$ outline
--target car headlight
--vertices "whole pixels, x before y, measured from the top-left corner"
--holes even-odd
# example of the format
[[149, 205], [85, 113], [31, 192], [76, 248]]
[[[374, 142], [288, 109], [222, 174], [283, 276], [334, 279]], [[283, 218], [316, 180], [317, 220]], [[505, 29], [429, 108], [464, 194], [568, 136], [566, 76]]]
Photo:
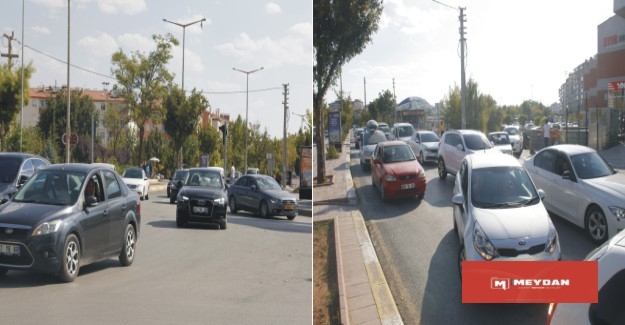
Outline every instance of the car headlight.
[[620, 219], [625, 218], [625, 209], [619, 207], [611, 206], [609, 208], [613, 214], [617, 219]]
[[383, 178], [385, 178], [385, 181], [389, 182], [393, 182], [397, 180], [396, 179], [395, 176], [391, 175], [387, 175]]
[[178, 195], [177, 200], [179, 202], [183, 202], [183, 201], [185, 202], [189, 200], [189, 198], [183, 195]]
[[557, 233], [555, 227], [554, 228], [552, 224], [549, 229], [547, 245], [545, 251], [549, 253], [553, 253], [556, 249], [558, 244], [558, 238]]
[[426, 178], [425, 173], [422, 169], [417, 175], [417, 179], [424, 179]]
[[275, 198], [271, 198], [270, 201], [272, 204], [276, 204], [280, 202], [280, 200]]
[[214, 204], [219, 205], [224, 205], [225, 203], [225, 198], [222, 197], [214, 200], [213, 199]]
[[474, 229], [473, 240], [473, 244], [478, 253], [486, 260], [489, 261], [494, 258], [499, 256], [497, 250], [488, 238], [477, 222], [475, 222]]
[[35, 228], [32, 235], [35, 236], [44, 235], [53, 233], [57, 232], [61, 228], [62, 222], [62, 220], [58, 219], [60, 220], [56, 220], [49, 222], [45, 222], [41, 224]]

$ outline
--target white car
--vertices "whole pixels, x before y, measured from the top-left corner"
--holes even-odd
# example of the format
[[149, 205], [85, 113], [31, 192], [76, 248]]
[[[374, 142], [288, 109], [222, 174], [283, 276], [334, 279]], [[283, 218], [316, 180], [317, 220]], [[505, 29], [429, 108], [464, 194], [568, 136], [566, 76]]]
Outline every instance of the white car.
[[369, 130], [362, 133], [361, 136], [362, 139], [360, 147], [360, 165], [363, 170], [371, 170], [371, 158], [374, 151], [378, 143], [382, 142], [387, 141], [387, 139], [383, 132], [379, 130], [369, 131]]
[[129, 189], [138, 193], [141, 200], [149, 200], [149, 187], [150, 185], [149, 180], [145, 172], [142, 168], [136, 167], [132, 167], [125, 170], [122, 176], [124, 182], [129, 188]]
[[503, 128], [503, 132], [504, 131], [509, 134], [510, 141], [514, 155], [520, 156], [522, 152], [523, 148], [522, 146], [523, 142], [523, 137], [519, 126], [513, 125], [508, 125]]
[[547, 325], [586, 324], [623, 324], [625, 319], [625, 309], [622, 304], [623, 298], [623, 289], [625, 285], [625, 232], [620, 232], [610, 240], [591, 252], [585, 259], [587, 261], [597, 261], [598, 265], [598, 303], [550, 303], [548, 311], [548, 316]]
[[548, 193], [544, 203], [548, 210], [584, 229], [595, 243], [601, 243], [625, 228], [625, 174], [616, 172], [594, 149], [585, 146], [564, 144], [551, 146], [543, 149], [525, 160], [524, 165], [537, 185]]
[[538, 190], [527, 172], [516, 158], [511, 155], [467, 155], [464, 159], [455, 180], [452, 200], [453, 204], [453, 224], [460, 243], [458, 258], [458, 266], [462, 276], [462, 261], [556, 261], [561, 259], [561, 250], [557, 232], [542, 202], [545, 196], [544, 191]]
[[411, 139], [415, 131], [413, 127], [410, 123], [405, 123], [401, 122], [403, 123], [396, 123], [394, 124], [392, 129], [391, 130], [391, 138], [394, 140], [400, 140], [405, 142], [408, 143]]
[[501, 151], [495, 149], [491, 143], [482, 132], [474, 130], [448, 130], [441, 137], [438, 148], [438, 173], [441, 180], [445, 180], [448, 173], [456, 175], [465, 156], [472, 154], [491, 153], [501, 154]]
[[497, 132], [492, 132], [488, 134], [488, 139], [492, 142], [496, 149], [500, 150], [503, 153], [512, 155], [513, 151], [512, 147], [508, 133], [502, 131]]
[[428, 161], [437, 162], [438, 160], [438, 148], [440, 140], [437, 134], [431, 131], [423, 130], [417, 130], [413, 135], [409, 141], [407, 142], [417, 157], [421, 165]]

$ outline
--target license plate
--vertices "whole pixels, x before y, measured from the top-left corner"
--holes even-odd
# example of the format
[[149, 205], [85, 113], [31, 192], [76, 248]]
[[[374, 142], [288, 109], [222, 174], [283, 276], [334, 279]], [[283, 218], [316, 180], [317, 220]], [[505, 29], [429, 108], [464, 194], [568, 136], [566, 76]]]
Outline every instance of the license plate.
[[12, 245], [4, 244], [0, 244], [0, 255], [6, 255], [8, 256], [15, 255], [19, 256], [20, 254], [20, 246], [18, 245]]
[[410, 189], [415, 188], [415, 184], [414, 183], [411, 183], [407, 184], [403, 184], [401, 185], [401, 189]]
[[193, 212], [196, 213], [208, 213], [208, 208], [206, 207], [193, 207]]
[[292, 204], [285, 204], [284, 206], [284, 210], [292, 210], [294, 209], [294, 205]]

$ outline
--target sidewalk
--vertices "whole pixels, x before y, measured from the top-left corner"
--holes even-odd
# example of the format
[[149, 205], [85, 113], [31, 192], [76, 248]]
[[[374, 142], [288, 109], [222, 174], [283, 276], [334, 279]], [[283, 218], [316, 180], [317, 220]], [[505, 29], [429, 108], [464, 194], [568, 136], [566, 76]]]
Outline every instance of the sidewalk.
[[333, 175], [333, 181], [331, 185], [318, 186], [314, 184], [313, 197], [313, 221], [334, 220], [339, 293], [341, 316], [341, 324], [403, 324], [402, 320], [393, 298], [374, 249], [363, 218], [357, 206], [357, 198], [350, 171], [350, 144], [349, 137], [344, 143], [339, 159], [326, 160], [326, 175]]

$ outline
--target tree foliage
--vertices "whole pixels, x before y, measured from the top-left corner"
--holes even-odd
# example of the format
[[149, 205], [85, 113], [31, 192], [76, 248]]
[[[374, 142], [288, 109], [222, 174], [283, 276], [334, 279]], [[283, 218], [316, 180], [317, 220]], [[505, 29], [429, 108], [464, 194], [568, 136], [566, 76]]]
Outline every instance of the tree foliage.
[[[313, 2], [313, 50], [315, 58], [313, 69], [313, 81], [315, 88], [313, 92], [313, 114], [316, 118], [316, 130], [323, 135], [324, 125], [322, 110], [325, 95], [330, 86], [334, 84], [342, 66], [355, 56], [363, 51], [365, 47], [371, 40], [372, 36], [377, 30], [383, 8], [382, 1], [374, 0], [319, 0]], [[317, 175], [321, 180], [325, 180], [325, 150], [317, 150]], [[317, 140], [317, 147], [324, 148], [324, 139], [321, 135]]]
[[22, 104], [21, 102], [22, 98], [22, 68], [24, 73], [23, 89], [24, 97], [24, 105], [28, 104], [29, 100], [29, 82], [34, 70], [31, 62], [26, 66], [13, 69], [7, 64], [0, 64], [0, 151], [3, 151], [6, 143], [6, 136], [10, 130], [11, 123], [15, 122], [16, 117], [21, 110]]

